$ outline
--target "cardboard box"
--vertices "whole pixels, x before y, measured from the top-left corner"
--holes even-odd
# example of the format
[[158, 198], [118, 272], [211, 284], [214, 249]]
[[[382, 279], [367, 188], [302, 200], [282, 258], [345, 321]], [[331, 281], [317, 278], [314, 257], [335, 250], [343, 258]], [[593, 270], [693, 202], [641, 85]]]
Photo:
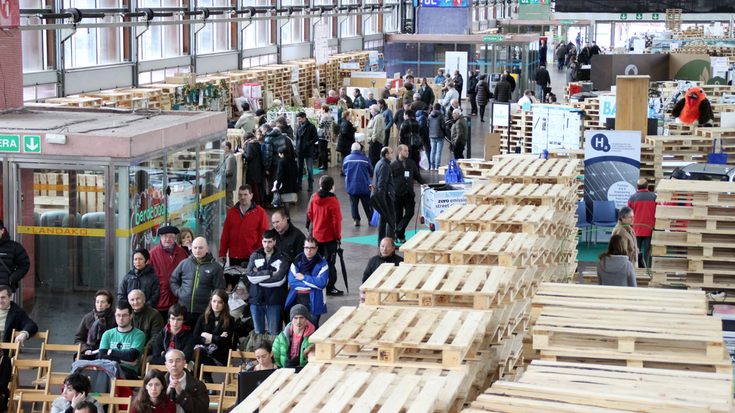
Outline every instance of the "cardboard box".
[[486, 133], [485, 139], [484, 156], [484, 161], [491, 161], [493, 156], [500, 155], [500, 145], [501, 133]]

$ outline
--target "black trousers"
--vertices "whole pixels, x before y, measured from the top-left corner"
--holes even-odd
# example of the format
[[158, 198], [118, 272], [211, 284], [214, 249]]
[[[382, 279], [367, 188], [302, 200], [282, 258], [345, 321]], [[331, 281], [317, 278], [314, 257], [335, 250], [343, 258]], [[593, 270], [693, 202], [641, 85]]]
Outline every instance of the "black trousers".
[[476, 101], [476, 95], [474, 94], [468, 94], [468, 98], [470, 102], [471, 106], [471, 114], [476, 114], [478, 113], [478, 109]]
[[370, 142], [368, 156], [373, 167], [376, 165], [380, 158], [380, 153], [383, 147], [382, 143], [374, 142], [372, 142], [371, 144]]
[[337, 279], [337, 272], [335, 264], [338, 245], [336, 240], [324, 242], [325, 243], [319, 242], [318, 245], [319, 250], [318, 251], [323, 258], [327, 260], [329, 269], [329, 276], [327, 286], [327, 291], [334, 290]]
[[463, 144], [455, 144], [454, 147], [453, 152], [455, 160], [456, 159], [463, 159], [463, 153], [465, 145]]
[[[395, 228], [391, 227], [381, 213], [378, 225], [378, 244], [384, 237], [394, 238], [395, 234], [394, 235]], [[395, 217], [395, 209], [393, 197], [389, 197], [386, 207], [388, 208], [387, 214]]]
[[319, 146], [319, 168], [322, 169], [326, 169], [328, 166], [328, 141], [326, 140], [321, 140], [321, 138], [318, 142]]
[[485, 111], [487, 105], [479, 105], [479, 114], [482, 122], [483, 119], [484, 121], [484, 117]]
[[643, 236], [641, 237], [637, 237], [637, 245], [639, 250], [638, 261], [638, 268], [651, 268], [651, 236]]
[[385, 131], [385, 135], [383, 143], [383, 147], [389, 146], [390, 133], [390, 129]]
[[405, 238], [405, 232], [407, 227], [414, 215], [415, 209], [415, 194], [408, 193], [401, 195], [396, 195], [395, 200], [396, 224], [396, 237], [400, 239]]

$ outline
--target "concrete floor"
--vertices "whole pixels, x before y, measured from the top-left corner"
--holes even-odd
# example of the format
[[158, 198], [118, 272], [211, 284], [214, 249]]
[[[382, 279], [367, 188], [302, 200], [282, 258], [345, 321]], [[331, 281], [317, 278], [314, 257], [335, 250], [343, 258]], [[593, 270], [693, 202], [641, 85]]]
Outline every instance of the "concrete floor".
[[[340, 297], [327, 297], [328, 313], [320, 319], [322, 323], [342, 306], [357, 306], [362, 275], [369, 258], [377, 254], [377, 228], [368, 225], [369, 219], [362, 217], [361, 227], [354, 227], [350, 212], [349, 200], [344, 187], [344, 177], [340, 177], [339, 169], [335, 167], [315, 175], [315, 183], [324, 174], [332, 176], [336, 183], [335, 192], [342, 208], [342, 235], [345, 261], [350, 292]], [[93, 305], [93, 293], [72, 293], [60, 294], [37, 290], [37, 301], [30, 315], [37, 323], [42, 331], [49, 330], [51, 334], [49, 342], [56, 344], [73, 344], [75, 331], [83, 315], [90, 311]], [[485, 132], [489, 132], [490, 124], [487, 115], [485, 123], [480, 123], [479, 118], [475, 115], [472, 119], [472, 157], [483, 157]], [[311, 193], [304, 190], [299, 195], [298, 201], [291, 210], [292, 223], [304, 231], [307, 205]], [[565, 72], [558, 71], [553, 66], [550, 72], [554, 89], [558, 96], [563, 96], [562, 89], [566, 84]], [[40, 344], [31, 340], [22, 352], [23, 357], [37, 357], [38, 352], [33, 349], [40, 349]], [[71, 366], [71, 360], [68, 356], [54, 360], [54, 371], [61, 371]], [[409, 226], [409, 230], [423, 230], [428, 228], [418, 223], [419, 192], [417, 189], [417, 212]], [[436, 172], [422, 171], [422, 176], [430, 183], [437, 183], [444, 178]], [[446, 144], [443, 153], [442, 165], [446, 165], [450, 158], [450, 152]], [[346, 290], [340, 270], [338, 277], [337, 289]], [[462, 105], [465, 113], [469, 113], [470, 105], [466, 101]], [[369, 237], [372, 241], [364, 239], [354, 239], [360, 237]], [[269, 216], [276, 210], [267, 210]], [[61, 389], [54, 389], [57, 395]], [[413, 234], [407, 230], [407, 235]]]

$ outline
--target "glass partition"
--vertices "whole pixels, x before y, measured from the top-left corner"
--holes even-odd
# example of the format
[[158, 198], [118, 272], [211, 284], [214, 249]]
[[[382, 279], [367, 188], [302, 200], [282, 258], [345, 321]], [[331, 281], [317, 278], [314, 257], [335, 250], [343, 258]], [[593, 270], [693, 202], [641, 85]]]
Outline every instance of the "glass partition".
[[200, 145], [198, 156], [200, 191], [199, 226], [195, 236], [202, 236], [208, 241], [210, 251], [217, 258], [219, 247], [219, 241], [226, 213], [224, 205], [225, 201], [224, 157], [220, 141], [204, 143]]

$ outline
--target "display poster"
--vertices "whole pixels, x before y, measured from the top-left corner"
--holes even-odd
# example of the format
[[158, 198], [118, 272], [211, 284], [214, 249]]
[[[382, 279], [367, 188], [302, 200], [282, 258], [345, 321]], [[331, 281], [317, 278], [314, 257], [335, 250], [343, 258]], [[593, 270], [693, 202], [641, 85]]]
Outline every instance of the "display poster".
[[599, 95], [599, 120], [600, 124], [605, 125], [608, 118], [615, 118], [616, 114], [616, 95]]
[[445, 54], [445, 61], [446, 75], [454, 77], [454, 70], [458, 70], [463, 79], [463, 85], [461, 98], [467, 97], [467, 91], [468, 81], [467, 77], [468, 71], [468, 52], [463, 52], [447, 51]]
[[626, 206], [629, 198], [637, 191], [636, 184], [640, 176], [640, 158], [641, 150], [640, 131], [595, 131], [587, 130], [585, 134], [585, 177], [584, 192], [586, 205], [591, 206], [593, 201], [615, 201], [616, 210]]
[[540, 154], [543, 150], [554, 149], [580, 149], [580, 141], [581, 115], [578, 109], [557, 105], [539, 105], [537, 104], [532, 107], [533, 118], [532, 139], [532, 154]]
[[323, 24], [319, 24], [314, 26], [314, 39], [315, 57], [315, 61], [316, 65], [320, 65], [328, 63], [328, 26]]
[[491, 125], [494, 127], [509, 127], [510, 121], [510, 103], [493, 103], [492, 110], [492, 121]]

